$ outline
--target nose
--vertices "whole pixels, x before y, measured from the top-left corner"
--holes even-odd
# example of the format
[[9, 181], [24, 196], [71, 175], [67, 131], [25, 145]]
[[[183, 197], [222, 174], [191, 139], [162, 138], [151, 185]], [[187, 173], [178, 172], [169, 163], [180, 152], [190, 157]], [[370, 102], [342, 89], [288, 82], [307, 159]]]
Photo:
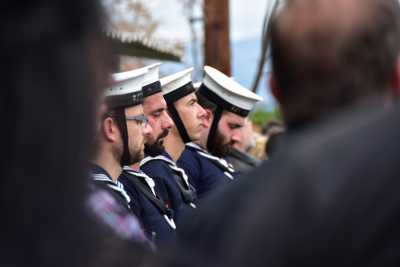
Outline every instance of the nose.
[[150, 124], [151, 123], [147, 123], [143, 126], [142, 131], [143, 135], [146, 136], [151, 135], [153, 131], [153, 129]]
[[231, 136], [231, 142], [234, 143], [240, 143], [241, 141], [241, 135], [239, 131], [233, 131], [232, 135]]
[[171, 129], [173, 125], [173, 123], [172, 119], [167, 112], [164, 112], [164, 114], [162, 124], [162, 128], [165, 129]]
[[198, 118], [199, 118], [203, 120], [204, 120], [206, 116], [206, 112], [205, 110], [201, 105], [197, 104], [198, 108], [198, 114], [197, 112]]

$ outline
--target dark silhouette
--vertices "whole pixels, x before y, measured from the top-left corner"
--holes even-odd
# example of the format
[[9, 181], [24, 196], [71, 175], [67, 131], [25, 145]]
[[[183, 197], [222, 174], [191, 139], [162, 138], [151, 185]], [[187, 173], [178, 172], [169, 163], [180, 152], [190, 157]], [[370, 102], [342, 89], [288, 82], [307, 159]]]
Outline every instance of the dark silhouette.
[[111, 233], [107, 228], [95, 223], [86, 211], [88, 175], [86, 171], [86, 163], [89, 158], [94, 132], [96, 109], [100, 102], [100, 95], [107, 82], [109, 56], [107, 46], [102, 37], [102, 12], [97, 1], [19, 1], [1, 1], [0, 45], [2, 82], [1, 86], [0, 109], [2, 120], [0, 175], [0, 206], [2, 213], [0, 224], [1, 233], [0, 244], [0, 266], [120, 266], [122, 253], [129, 251], [124, 257], [125, 262], [137, 262], [137, 253]]

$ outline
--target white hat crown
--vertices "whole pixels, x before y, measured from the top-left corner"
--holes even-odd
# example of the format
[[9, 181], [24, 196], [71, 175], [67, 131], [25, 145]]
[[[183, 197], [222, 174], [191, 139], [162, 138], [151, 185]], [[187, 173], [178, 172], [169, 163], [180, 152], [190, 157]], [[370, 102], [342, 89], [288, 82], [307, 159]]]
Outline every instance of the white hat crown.
[[145, 67], [143, 67], [147, 69], [147, 72], [144, 78], [143, 82], [143, 86], [145, 86], [153, 83], [159, 81], [159, 68], [161, 64], [162, 63], [155, 63], [153, 64]]
[[231, 105], [247, 111], [252, 110], [254, 106], [257, 102], [262, 100], [262, 98], [241, 85], [233, 79], [227, 76], [221, 72], [216, 69], [209, 66], [205, 66], [204, 69], [205, 77], [204, 75], [203, 83], [205, 87], [224, 101]]
[[193, 70], [193, 66], [189, 68], [184, 70], [168, 76], [164, 77], [160, 80], [162, 89], [164, 95], [168, 94], [174, 91], [191, 82], [192, 81], [191, 76]]
[[105, 93], [106, 97], [113, 96], [129, 94], [141, 91], [143, 82], [144, 76], [147, 72], [147, 69], [141, 68], [142, 69], [137, 69], [120, 73], [116, 73], [112, 75], [113, 80], [113, 84]]

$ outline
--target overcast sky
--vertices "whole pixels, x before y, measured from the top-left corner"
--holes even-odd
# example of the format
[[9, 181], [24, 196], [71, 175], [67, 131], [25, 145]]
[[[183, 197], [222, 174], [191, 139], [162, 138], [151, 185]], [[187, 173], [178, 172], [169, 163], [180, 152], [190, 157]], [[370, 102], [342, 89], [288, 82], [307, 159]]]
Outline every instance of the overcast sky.
[[[231, 39], [234, 41], [240, 39], [247, 39], [257, 37], [261, 34], [263, 18], [266, 11], [268, 0], [230, 0], [231, 28]], [[178, 3], [178, 0], [152, 0], [147, 2], [151, 8], [151, 10], [154, 10], [153, 14], [160, 22], [160, 26], [157, 33], [160, 37], [164, 38], [173, 37], [184, 41], [190, 38], [188, 26], [183, 11]]]

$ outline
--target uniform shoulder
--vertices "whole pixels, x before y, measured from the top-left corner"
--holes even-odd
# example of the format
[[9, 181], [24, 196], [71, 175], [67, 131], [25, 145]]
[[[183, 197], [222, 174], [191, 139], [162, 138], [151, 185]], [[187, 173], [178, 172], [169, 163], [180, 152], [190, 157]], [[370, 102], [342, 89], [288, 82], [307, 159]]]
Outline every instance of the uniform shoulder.
[[141, 164], [140, 169], [149, 176], [151, 177], [164, 176], [169, 174], [170, 172], [170, 168], [168, 163], [164, 160], [157, 158], [152, 158], [152, 159], [145, 161]]

